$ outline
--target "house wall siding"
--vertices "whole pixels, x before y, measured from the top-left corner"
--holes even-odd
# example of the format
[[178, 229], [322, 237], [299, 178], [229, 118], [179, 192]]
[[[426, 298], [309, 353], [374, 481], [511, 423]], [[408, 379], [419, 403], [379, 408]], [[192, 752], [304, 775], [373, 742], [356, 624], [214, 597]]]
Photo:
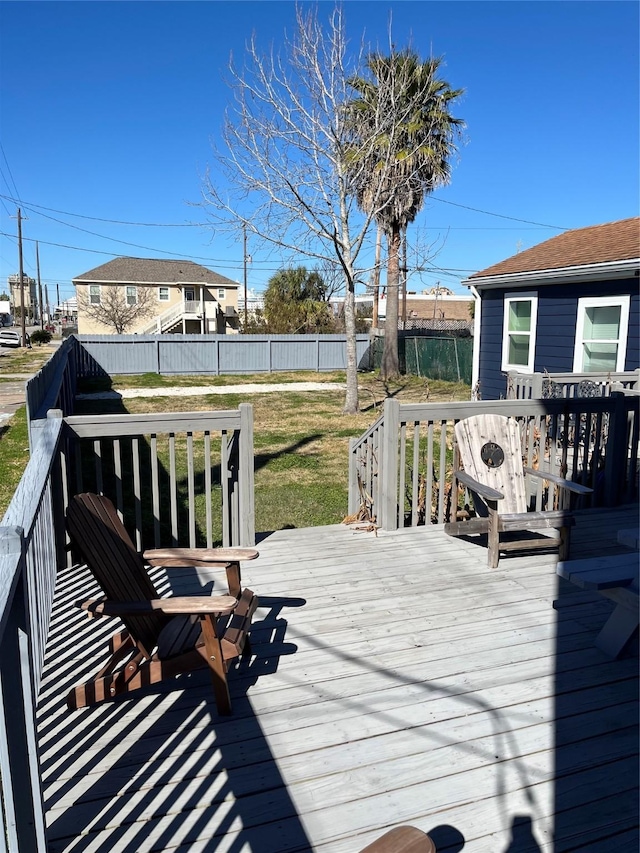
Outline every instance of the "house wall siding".
[[513, 286], [482, 293], [482, 320], [479, 367], [480, 394], [484, 400], [499, 399], [506, 396], [506, 376], [501, 369], [504, 304], [505, 295], [524, 290], [538, 294], [538, 309], [534, 366], [535, 372], [572, 372], [573, 364], [578, 306], [579, 298], [624, 295], [631, 295], [626, 355], [624, 369], [630, 371], [640, 367], [640, 296], [638, 292], [638, 278], [595, 282], [579, 282], [555, 285], [541, 285], [536, 287], [535, 282], [519, 289]]
[[[183, 303], [185, 289], [195, 289], [196, 303], [200, 303], [200, 285], [162, 283], [158, 284], [146, 284], [131, 282], [132, 286], [140, 287], [149, 286], [155, 291], [154, 312], [141, 318], [128, 329], [128, 333], [138, 333], [167, 310]], [[221, 334], [225, 332], [224, 320], [211, 306], [220, 305], [223, 312], [225, 308], [233, 308], [237, 315], [238, 300], [237, 287], [218, 285], [204, 289], [205, 310], [215, 323], [215, 331]], [[76, 290], [78, 297], [78, 334], [114, 334], [113, 328], [99, 323], [88, 316], [82, 306], [89, 294], [89, 284], [76, 284]], [[159, 287], [169, 287], [169, 299], [164, 301], [159, 300]], [[200, 322], [189, 321], [187, 332], [199, 333]], [[114, 284], [102, 281], [94, 282], [103, 288], [116, 287], [122, 288], [127, 286], [119, 283]], [[217, 294], [219, 289], [225, 289], [225, 299], [217, 300]]]

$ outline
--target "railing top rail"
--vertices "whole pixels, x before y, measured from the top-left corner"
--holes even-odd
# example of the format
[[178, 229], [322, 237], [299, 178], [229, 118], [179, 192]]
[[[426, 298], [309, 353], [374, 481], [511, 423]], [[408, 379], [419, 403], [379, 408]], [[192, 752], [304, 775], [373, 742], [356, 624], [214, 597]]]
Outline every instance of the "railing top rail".
[[236, 410], [197, 412], [181, 412], [149, 414], [126, 414], [71, 416], [64, 419], [68, 427], [80, 438], [96, 437], [133, 436], [151, 433], [156, 434], [168, 434], [178, 432], [234, 430], [241, 428], [241, 408], [249, 404], [240, 404], [240, 408]]
[[352, 451], [356, 450], [363, 444], [378, 430], [384, 425], [384, 413], [368, 428], [366, 432], [356, 439], [354, 441], [352, 445]]
[[[571, 414], [585, 411], [596, 412], [611, 410], [612, 400], [617, 399], [615, 395], [611, 397], [577, 398], [564, 398], [543, 400], [537, 399], [427, 403], [411, 403], [399, 404], [399, 414], [401, 422], [433, 420], [458, 420], [481, 412], [486, 413], [503, 414], [507, 416], [540, 416], [567, 413]], [[626, 401], [634, 398], [620, 394]]]

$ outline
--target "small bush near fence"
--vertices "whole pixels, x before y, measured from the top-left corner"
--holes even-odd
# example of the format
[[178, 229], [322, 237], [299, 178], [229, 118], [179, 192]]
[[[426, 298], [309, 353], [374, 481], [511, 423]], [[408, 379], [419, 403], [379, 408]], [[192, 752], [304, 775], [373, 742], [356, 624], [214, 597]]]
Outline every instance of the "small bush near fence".
[[[398, 344], [400, 367], [402, 372], [430, 379], [471, 384], [472, 374], [473, 340], [471, 337], [455, 337], [451, 336], [433, 337], [399, 335]], [[380, 368], [385, 337], [376, 337], [373, 342], [374, 356], [374, 366]]]

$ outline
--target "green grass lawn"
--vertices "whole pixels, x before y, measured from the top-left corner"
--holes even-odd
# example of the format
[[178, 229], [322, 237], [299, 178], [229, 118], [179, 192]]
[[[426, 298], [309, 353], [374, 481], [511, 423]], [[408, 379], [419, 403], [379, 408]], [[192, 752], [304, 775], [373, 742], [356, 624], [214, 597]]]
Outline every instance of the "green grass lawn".
[[0, 520], [3, 515], [19, 482], [29, 457], [29, 445], [26, 421], [26, 409], [23, 405], [16, 412], [8, 423], [0, 428]]
[[[469, 399], [470, 388], [463, 384], [429, 381], [410, 375], [392, 383], [384, 383], [375, 372], [359, 375], [361, 411], [355, 415], [343, 415], [344, 395], [343, 390], [256, 392], [244, 393], [234, 390], [228, 394], [123, 399], [118, 401], [81, 401], [76, 412], [89, 414], [118, 412], [141, 413], [236, 409], [240, 402], [249, 402], [253, 405], [254, 423], [256, 531], [264, 531], [288, 527], [304, 527], [338, 523], [347, 515], [348, 439], [360, 436], [381, 414], [385, 397], [392, 395], [401, 402], [419, 402]], [[292, 372], [241, 376], [206, 376], [160, 377], [154, 374], [139, 376], [115, 376], [106, 381], [82, 382], [78, 390], [85, 392], [106, 389], [212, 386], [255, 384], [262, 385], [309, 381], [345, 383], [344, 372], [322, 373]], [[0, 459], [9, 455], [5, 450], [11, 446], [14, 459], [11, 465], [20, 470], [26, 463], [26, 425], [17, 420], [0, 440]], [[0, 512], [4, 511], [16, 483], [0, 493]]]

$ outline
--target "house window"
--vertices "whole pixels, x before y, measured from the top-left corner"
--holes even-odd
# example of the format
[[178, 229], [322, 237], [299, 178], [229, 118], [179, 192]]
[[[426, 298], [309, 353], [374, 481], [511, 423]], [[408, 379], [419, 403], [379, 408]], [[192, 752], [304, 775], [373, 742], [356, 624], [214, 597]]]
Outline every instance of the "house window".
[[158, 297], [159, 301], [169, 301], [170, 297], [169, 287], [158, 287]]
[[100, 304], [101, 302], [100, 285], [89, 285], [89, 300], [90, 304]]
[[126, 286], [126, 299], [127, 305], [135, 305], [137, 301], [137, 288], [134, 286]]
[[533, 293], [521, 293], [516, 295], [505, 294], [504, 306], [502, 365], [502, 370], [519, 370], [525, 372], [532, 372], [534, 368], [535, 343], [537, 312], [537, 295]]
[[578, 300], [578, 308], [574, 357], [574, 372], [618, 372], [624, 370], [630, 300], [628, 295], [614, 297], [582, 298]]
[[224, 300], [225, 298], [225, 294], [226, 292], [224, 288], [219, 288], [218, 291], [218, 299], [220, 300]]

